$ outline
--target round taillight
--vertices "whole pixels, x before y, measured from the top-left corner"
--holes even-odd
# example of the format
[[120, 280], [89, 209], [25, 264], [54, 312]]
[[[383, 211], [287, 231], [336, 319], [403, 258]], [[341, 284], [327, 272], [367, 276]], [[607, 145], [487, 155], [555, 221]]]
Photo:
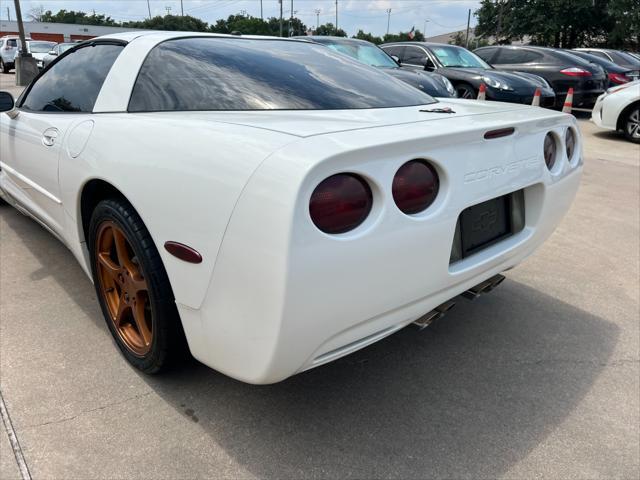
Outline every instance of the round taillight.
[[316, 187], [311, 196], [309, 207], [310, 216], [315, 225], [322, 231], [329, 234], [338, 234], [347, 232], [356, 228], [366, 219], [372, 209], [373, 197], [371, 189], [364, 179], [354, 174], [346, 173], [340, 173], [327, 178]]
[[392, 185], [392, 192], [394, 200], [399, 209], [406, 214], [413, 214], [421, 212], [430, 206], [436, 198], [439, 188], [439, 178], [435, 169], [432, 165], [420, 160], [411, 160], [400, 167], [394, 177]]
[[543, 150], [544, 152], [544, 159], [547, 166], [550, 171], [555, 164], [557, 155], [557, 144], [553, 134], [547, 133], [546, 137], [545, 137]]
[[565, 145], [567, 157], [570, 162], [573, 158], [574, 152], [575, 152], [576, 140], [575, 133], [572, 128], [568, 128], [565, 135]]

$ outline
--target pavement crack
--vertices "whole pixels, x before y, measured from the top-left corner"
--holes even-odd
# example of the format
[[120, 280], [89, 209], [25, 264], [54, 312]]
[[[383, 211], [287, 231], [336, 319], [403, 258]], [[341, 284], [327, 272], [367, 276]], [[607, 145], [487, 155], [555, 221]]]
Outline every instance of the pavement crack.
[[74, 415], [55, 420], [52, 420], [35, 424], [27, 425], [22, 429], [31, 429], [50, 425], [54, 425], [68, 422], [74, 420], [79, 417], [109, 408], [127, 403], [131, 401], [151, 395], [152, 391], [140, 394], [125, 398], [125, 399], [110, 403], [94, 408], [81, 411]]

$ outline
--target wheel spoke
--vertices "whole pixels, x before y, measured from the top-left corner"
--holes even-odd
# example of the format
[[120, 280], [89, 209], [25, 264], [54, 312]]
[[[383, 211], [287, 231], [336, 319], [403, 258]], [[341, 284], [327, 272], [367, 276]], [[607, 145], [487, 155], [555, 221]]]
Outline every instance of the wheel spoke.
[[115, 244], [119, 265], [123, 268], [127, 269], [131, 274], [137, 270], [131, 261], [127, 247], [127, 243], [126, 239], [124, 235], [119, 229], [113, 228], [113, 239]]
[[125, 298], [125, 294], [124, 292], [119, 296], [117, 312], [115, 318], [113, 319], [116, 327], [120, 328], [123, 322], [125, 315], [126, 311], [131, 307], [126, 303]]
[[103, 272], [114, 279], [117, 280], [119, 272], [121, 274], [121, 268], [111, 260], [110, 256], [106, 253], [102, 252], [98, 254], [98, 260]]
[[149, 328], [148, 328], [145, 316], [145, 308], [147, 300], [145, 295], [138, 294], [134, 300], [132, 308], [132, 315], [141, 338], [146, 346], [150, 345], [152, 338], [152, 334]]

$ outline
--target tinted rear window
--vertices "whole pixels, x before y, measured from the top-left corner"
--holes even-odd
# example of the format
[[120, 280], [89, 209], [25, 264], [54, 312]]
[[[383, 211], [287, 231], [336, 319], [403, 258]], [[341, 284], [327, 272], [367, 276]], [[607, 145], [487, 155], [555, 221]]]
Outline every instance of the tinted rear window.
[[151, 51], [142, 66], [131, 97], [128, 111], [244, 110], [316, 110], [379, 108], [419, 105], [435, 102], [432, 97], [374, 68], [367, 66], [320, 45], [294, 41], [210, 37], [176, 39], [161, 43]]

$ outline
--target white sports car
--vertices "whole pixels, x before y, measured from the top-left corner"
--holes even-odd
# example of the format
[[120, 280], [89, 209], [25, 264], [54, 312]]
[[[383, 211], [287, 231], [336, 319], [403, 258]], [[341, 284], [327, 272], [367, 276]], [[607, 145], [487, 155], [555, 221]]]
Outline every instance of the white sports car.
[[622, 131], [627, 139], [635, 143], [640, 143], [640, 80], [611, 88], [601, 95], [597, 100], [592, 113], [592, 121], [598, 126], [607, 130]]
[[82, 43], [59, 56], [15, 101], [4, 91], [0, 97], [0, 189], [5, 200], [43, 225], [68, 246], [93, 282], [108, 326], [126, 359], [145, 373], [160, 371], [186, 343], [196, 359], [230, 376], [251, 383], [272, 383], [348, 354], [415, 322], [424, 325], [447, 309], [458, 295], [474, 296], [500, 283], [500, 273], [515, 266], [542, 244], [565, 215], [578, 188], [582, 167], [581, 138], [573, 116], [523, 105], [453, 99], [439, 102], [401, 81], [319, 45], [283, 39], [170, 32], [117, 34]]

